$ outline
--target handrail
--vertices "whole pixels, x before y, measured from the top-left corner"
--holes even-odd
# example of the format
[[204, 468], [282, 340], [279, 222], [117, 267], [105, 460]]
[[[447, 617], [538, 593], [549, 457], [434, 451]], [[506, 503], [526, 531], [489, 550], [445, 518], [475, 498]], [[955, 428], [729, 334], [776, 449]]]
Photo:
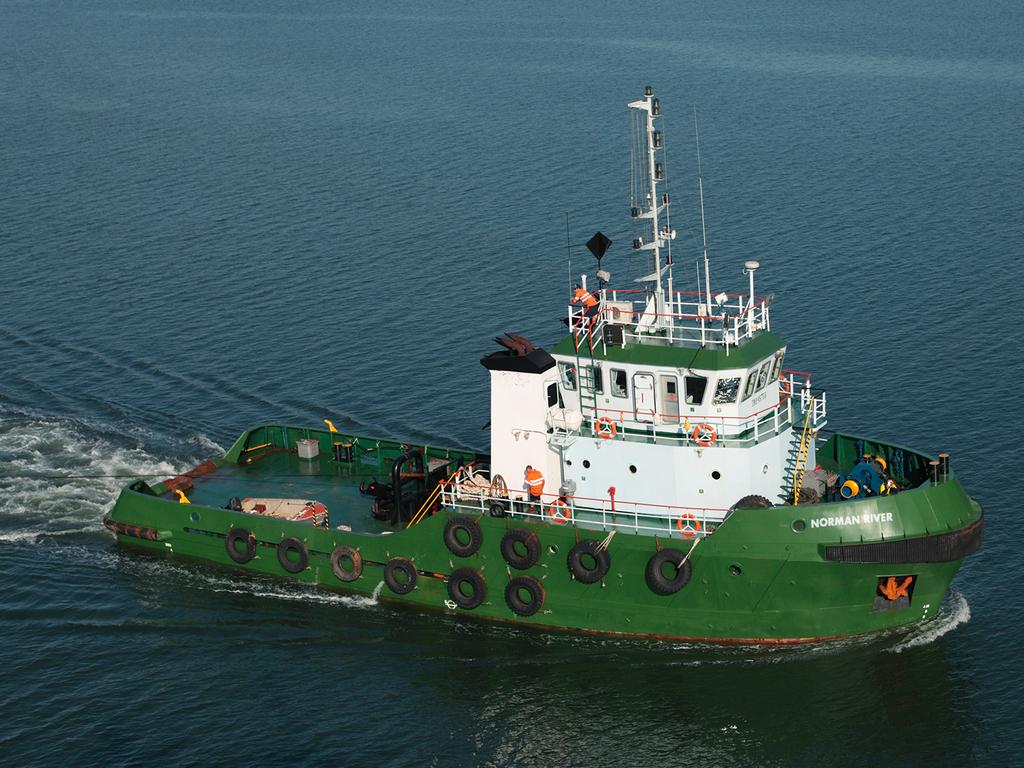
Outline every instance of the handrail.
[[793, 497], [793, 502], [794, 506], [798, 505], [799, 497], [799, 492], [802, 487], [810, 441], [809, 438], [810, 427], [812, 416], [815, 410], [815, 398], [812, 397], [806, 412], [804, 424], [801, 436], [800, 447], [798, 452], [797, 463], [794, 474]]
[[411, 528], [415, 524], [421, 521], [426, 514], [426, 512], [438, 497], [446, 484], [452, 480], [464, 468], [461, 465], [449, 476], [448, 480], [438, 483], [429, 495], [427, 499], [424, 503], [410, 520], [405, 529]]

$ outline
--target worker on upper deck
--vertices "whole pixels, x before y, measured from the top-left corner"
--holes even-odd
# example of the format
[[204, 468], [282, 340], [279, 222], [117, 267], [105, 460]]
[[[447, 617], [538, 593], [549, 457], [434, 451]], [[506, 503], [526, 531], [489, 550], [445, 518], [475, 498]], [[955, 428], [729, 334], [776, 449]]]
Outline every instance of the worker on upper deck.
[[575, 286], [575, 292], [571, 302], [573, 304], [581, 304], [583, 309], [583, 316], [592, 323], [599, 310], [599, 302], [595, 295], [583, 288], [578, 282]]
[[542, 473], [528, 464], [525, 470], [525, 480], [531, 506], [535, 504], [540, 505], [545, 480]]

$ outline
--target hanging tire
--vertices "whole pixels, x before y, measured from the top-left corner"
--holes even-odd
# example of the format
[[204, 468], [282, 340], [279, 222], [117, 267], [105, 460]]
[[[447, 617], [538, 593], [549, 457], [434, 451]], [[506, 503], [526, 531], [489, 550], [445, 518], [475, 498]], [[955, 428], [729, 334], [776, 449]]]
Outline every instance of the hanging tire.
[[[332, 572], [341, 582], [353, 582], [362, 576], [363, 566], [361, 554], [355, 548], [345, 545], [340, 545], [333, 550], [330, 561]], [[351, 567], [346, 567], [346, 561], [351, 563]]]
[[772, 502], [768, 498], [758, 495], [749, 495], [742, 498], [733, 505], [731, 509], [744, 509], [769, 508], [773, 506]]
[[459, 607], [466, 610], [473, 610], [483, 603], [486, 598], [486, 583], [483, 577], [477, 570], [470, 568], [458, 568], [448, 577], [447, 588], [450, 599]]
[[[239, 564], [245, 564], [252, 560], [255, 556], [256, 547], [255, 536], [247, 530], [242, 528], [234, 527], [229, 530], [225, 542], [226, 549], [229, 556], [233, 561]], [[244, 551], [239, 551], [238, 546], [239, 543], [244, 543], [245, 547]]]
[[585, 540], [577, 543], [570, 551], [567, 557], [567, 562], [570, 573], [580, 582], [586, 584], [598, 583], [609, 572], [611, 560], [609, 553], [604, 549], [599, 549], [600, 542], [596, 540]]
[[[296, 537], [288, 537], [278, 544], [277, 555], [279, 562], [283, 569], [293, 574], [297, 574], [306, 569], [308, 562], [308, 552], [303, 542]], [[296, 553], [298, 560], [292, 560], [288, 555], [292, 552]]]
[[[527, 569], [535, 565], [539, 560], [541, 552], [541, 544], [536, 533], [525, 528], [513, 528], [505, 534], [500, 545], [502, 556], [511, 567], [521, 570]], [[520, 548], [525, 549], [525, 553], [520, 553]]]
[[[647, 564], [645, 572], [646, 581], [651, 591], [658, 595], [667, 596], [677, 592], [687, 585], [692, 575], [692, 566], [684, 553], [677, 549], [671, 548], [664, 548], [652, 555]], [[674, 576], [665, 576], [665, 565], [671, 565], [674, 569]]]
[[410, 560], [398, 557], [389, 560], [384, 569], [384, 580], [388, 587], [393, 593], [401, 595], [408, 594], [416, 587], [417, 573], [414, 565]]
[[476, 553], [483, 544], [483, 534], [479, 524], [472, 518], [465, 516], [460, 516], [450, 519], [444, 528], [444, 541], [448, 549], [455, 555], [461, 557], [467, 557]]
[[[535, 615], [543, 606], [546, 595], [542, 585], [538, 580], [530, 576], [522, 575], [514, 578], [508, 583], [505, 589], [505, 600], [507, 605], [516, 615], [525, 617]], [[525, 591], [526, 597], [522, 596]]]

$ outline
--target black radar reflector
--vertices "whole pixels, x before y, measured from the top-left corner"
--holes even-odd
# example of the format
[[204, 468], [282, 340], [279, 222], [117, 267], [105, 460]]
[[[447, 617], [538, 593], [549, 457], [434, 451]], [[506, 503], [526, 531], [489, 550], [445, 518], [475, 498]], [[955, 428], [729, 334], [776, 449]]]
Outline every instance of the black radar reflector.
[[586, 246], [595, 257], [600, 261], [612, 244], [612, 241], [599, 231], [586, 243]]

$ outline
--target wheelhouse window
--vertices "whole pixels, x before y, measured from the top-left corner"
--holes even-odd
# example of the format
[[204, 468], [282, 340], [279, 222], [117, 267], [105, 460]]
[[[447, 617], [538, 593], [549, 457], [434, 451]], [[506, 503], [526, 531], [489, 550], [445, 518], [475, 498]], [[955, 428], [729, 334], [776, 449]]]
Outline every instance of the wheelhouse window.
[[732, 377], [730, 378], [723, 378], [718, 381], [713, 399], [713, 404], [718, 405], [735, 403], [738, 395], [740, 377]]
[[768, 380], [769, 369], [770, 369], [773, 361], [769, 360], [762, 365], [758, 373], [757, 379], [756, 390], [760, 391], [764, 387]]
[[590, 369], [591, 380], [594, 393], [599, 394], [604, 394], [603, 375], [602, 368], [599, 366], [591, 366]]
[[628, 378], [625, 370], [619, 369], [610, 369], [611, 387], [611, 392], [613, 396], [623, 398], [628, 397]]
[[560, 366], [563, 385], [567, 390], [574, 391], [577, 389], [577, 373], [575, 367], [568, 363], [561, 363]]
[[785, 351], [781, 350], [776, 353], [768, 380], [769, 382], [777, 380], [781, 373], [783, 359]]
[[748, 372], [743, 395], [742, 400], [747, 400], [753, 393], [757, 378], [757, 373], [758, 369], [755, 368]]
[[553, 382], [547, 386], [547, 403], [549, 408], [551, 407], [558, 406], [560, 398], [557, 383]]
[[704, 398], [708, 380], [706, 377], [694, 376], [685, 376], [685, 396], [687, 404], [697, 405], [701, 404]]

